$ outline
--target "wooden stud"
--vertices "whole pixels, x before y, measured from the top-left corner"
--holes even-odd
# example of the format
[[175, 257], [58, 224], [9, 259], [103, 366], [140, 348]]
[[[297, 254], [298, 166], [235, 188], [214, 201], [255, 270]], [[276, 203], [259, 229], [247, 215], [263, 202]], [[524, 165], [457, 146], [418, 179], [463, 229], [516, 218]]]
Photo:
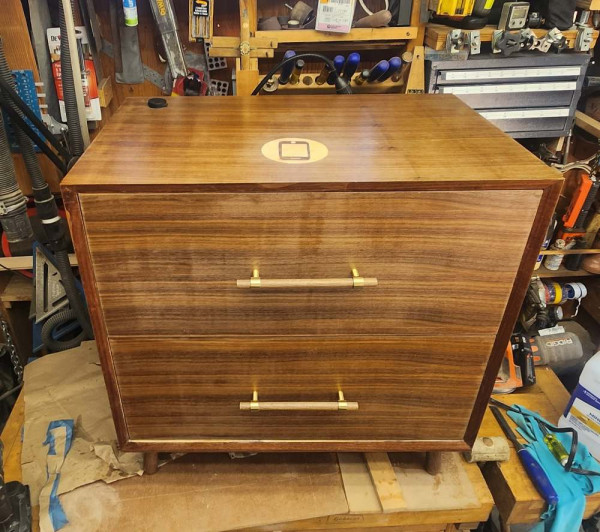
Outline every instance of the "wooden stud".
[[98, 85], [98, 90], [100, 106], [104, 108], [108, 107], [112, 99], [113, 95], [112, 83], [110, 77], [102, 79]]
[[424, 54], [424, 46], [416, 46], [414, 49], [413, 56], [406, 86], [406, 93], [410, 94], [421, 93], [425, 93]]
[[389, 512], [398, 511], [405, 508], [406, 504], [396, 476], [395, 471], [390, 461], [387, 453], [381, 452], [367, 453], [364, 454], [372, 481], [375, 487], [382, 508], [385, 513]]

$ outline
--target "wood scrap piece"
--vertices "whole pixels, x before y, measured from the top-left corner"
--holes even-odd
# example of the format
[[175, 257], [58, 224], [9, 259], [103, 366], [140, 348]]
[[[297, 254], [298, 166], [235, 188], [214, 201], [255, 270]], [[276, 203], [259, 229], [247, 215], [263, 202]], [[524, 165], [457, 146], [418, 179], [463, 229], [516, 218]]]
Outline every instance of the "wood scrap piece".
[[390, 461], [387, 453], [364, 453], [369, 471], [383, 511], [387, 513], [404, 509], [406, 505], [395, 471]]
[[349, 509], [349, 513], [380, 513], [382, 509], [380, 502], [362, 453], [338, 453], [338, 461], [339, 465], [346, 497]]
[[413, 52], [413, 56], [406, 86], [406, 94], [424, 93], [425, 91], [424, 54], [424, 46], [416, 46]]

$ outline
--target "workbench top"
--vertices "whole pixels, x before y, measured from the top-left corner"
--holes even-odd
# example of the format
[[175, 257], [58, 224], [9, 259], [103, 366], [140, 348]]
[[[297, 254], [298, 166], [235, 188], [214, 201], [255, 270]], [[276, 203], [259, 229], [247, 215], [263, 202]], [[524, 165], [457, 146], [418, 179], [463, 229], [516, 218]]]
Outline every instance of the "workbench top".
[[[523, 469], [512, 447], [510, 461], [499, 463], [488, 463], [483, 468], [483, 474], [504, 522], [508, 524], [537, 522], [546, 505]], [[381, 523], [412, 526], [417, 523], [421, 524], [471, 522], [485, 518], [491, 507], [490, 495], [475, 464], [465, 464], [465, 471], [480, 499], [481, 507], [459, 510], [428, 512], [401, 512], [390, 514], [351, 514], [343, 521], [336, 520], [338, 524], [343, 522], [345, 527], [383, 526]], [[538, 383], [534, 386], [516, 393], [499, 397], [503, 402], [521, 404], [540, 413], [550, 421], [557, 421], [570, 396], [550, 368], [541, 367], [537, 369]], [[4, 444], [4, 465], [6, 481], [21, 480], [21, 430], [24, 414], [24, 402], [21, 394], [3, 431], [1, 438]], [[502, 431], [488, 409], [478, 436], [502, 436]], [[589, 517], [600, 510], [600, 493], [588, 496], [585, 516]], [[302, 523], [302, 528], [326, 528], [336, 523], [335, 519], [320, 518]], [[171, 466], [179, 476], [186, 466], [176, 462]], [[168, 475], [166, 469], [151, 478], [153, 482], [160, 481], [162, 475]]]
[[168, 108], [149, 109], [146, 99], [131, 98], [124, 103], [62, 182], [62, 187], [91, 190], [95, 187], [155, 187], [157, 191], [180, 185], [206, 187], [227, 185], [249, 191], [275, 185], [294, 185], [294, 190], [323, 188], [324, 184], [337, 185], [344, 190], [399, 188], [405, 182], [426, 186], [428, 182], [445, 182], [450, 187], [466, 182], [514, 182], [540, 180], [550, 183], [561, 178], [560, 173], [547, 166], [453, 95], [328, 95], [216, 98], [167, 98]]
[[[506, 524], [534, 523], [538, 521], [546, 506], [542, 498], [527, 475], [510, 442], [511, 450], [511, 459], [506, 462], [490, 462], [483, 467], [482, 471], [503, 520]], [[570, 395], [552, 370], [547, 367], [538, 367], [536, 370], [537, 384], [508, 395], [496, 395], [497, 399], [507, 404], [519, 404], [539, 413], [551, 423], [556, 423], [567, 405]], [[479, 432], [478, 437], [505, 436], [489, 409], [487, 409]], [[585, 517], [589, 517], [600, 511], [600, 492], [587, 497]], [[509, 420], [510, 425], [514, 428], [514, 423]]]

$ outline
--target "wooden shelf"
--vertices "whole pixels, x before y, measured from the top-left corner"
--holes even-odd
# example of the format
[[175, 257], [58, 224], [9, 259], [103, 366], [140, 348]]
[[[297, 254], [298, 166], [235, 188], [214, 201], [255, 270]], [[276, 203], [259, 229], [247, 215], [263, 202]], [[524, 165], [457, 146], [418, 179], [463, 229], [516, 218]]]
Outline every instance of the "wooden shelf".
[[318, 42], [341, 42], [382, 41], [411, 40], [417, 38], [419, 28], [408, 26], [406, 27], [362, 28], [354, 28], [348, 33], [331, 33], [314, 30], [285, 30], [263, 31], [256, 31], [255, 37], [258, 39], [266, 39], [277, 42], [279, 44], [303, 43]]
[[587, 277], [597, 275], [589, 272], [585, 270], [581, 269], [573, 271], [569, 270], [562, 265], [557, 271], [549, 270], [542, 265], [538, 270], [534, 270], [532, 277], [549, 278], [557, 278], [580, 277]]
[[0, 296], [0, 298], [5, 304], [7, 303], [28, 301], [32, 301], [32, 279], [27, 279], [19, 274], [13, 274]]
[[[335, 86], [326, 84], [320, 85], [315, 84], [315, 79], [319, 73], [307, 73], [300, 76], [300, 82], [295, 85], [287, 84], [283, 86], [279, 86], [277, 90], [272, 93], [264, 92], [260, 93], [265, 95], [272, 94], [292, 93], [297, 94], [307, 93], [314, 94], [335, 94]], [[395, 93], [404, 92], [404, 84], [402, 80], [394, 82], [390, 79], [380, 83], [366, 83], [360, 86], [352, 83], [351, 86], [353, 93]], [[303, 81], [308, 78], [312, 81], [308, 85]], [[280, 77], [276, 75], [275, 78]]]
[[[448, 26], [437, 24], [428, 24], [426, 28], [424, 44], [435, 50], [444, 50], [446, 46], [446, 39], [449, 32], [454, 29]], [[481, 42], [491, 42], [493, 33], [497, 29], [496, 26], [488, 25], [480, 30]], [[567, 44], [568, 48], [574, 48], [577, 33], [577, 29], [573, 29], [562, 31], [562, 33], [567, 39]], [[532, 29], [537, 37], [543, 37], [549, 30], [544, 28], [542, 29]], [[593, 48], [599, 35], [598, 31], [594, 29], [593, 36], [593, 41], [590, 48]], [[469, 33], [469, 30], [461, 30], [467, 33]]]

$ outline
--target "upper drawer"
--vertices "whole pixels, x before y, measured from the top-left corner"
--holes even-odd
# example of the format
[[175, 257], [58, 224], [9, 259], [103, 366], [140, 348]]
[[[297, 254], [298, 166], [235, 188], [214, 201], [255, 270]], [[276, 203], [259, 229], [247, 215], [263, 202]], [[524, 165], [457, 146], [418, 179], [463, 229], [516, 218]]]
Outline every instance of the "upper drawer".
[[[378, 193], [293, 193], [81, 194], [81, 205], [101, 304], [109, 335], [328, 334], [438, 334], [474, 332], [495, 333], [502, 316], [542, 193], [537, 190], [483, 190], [475, 191], [382, 192]], [[250, 279], [253, 268], [258, 268], [262, 279], [313, 279], [350, 278], [352, 268], [357, 268], [361, 276], [378, 278], [378, 286], [359, 288], [330, 287], [262, 289], [236, 287], [237, 279]]]

